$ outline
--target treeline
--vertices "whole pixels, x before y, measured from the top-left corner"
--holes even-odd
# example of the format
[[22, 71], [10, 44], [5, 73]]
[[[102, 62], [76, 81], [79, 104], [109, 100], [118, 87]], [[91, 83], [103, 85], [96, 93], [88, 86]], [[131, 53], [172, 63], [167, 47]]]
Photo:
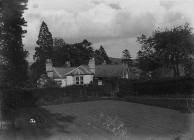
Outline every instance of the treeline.
[[100, 46], [100, 48], [96, 50], [92, 47], [92, 43], [87, 40], [86, 39], [81, 42], [72, 44], [66, 43], [63, 39], [59, 38], [55, 38], [53, 39], [52, 35], [46, 23], [43, 21], [41, 25], [39, 33], [37, 43], [36, 41], [37, 47], [35, 47], [35, 53], [33, 57], [35, 61], [32, 65], [31, 68], [31, 75], [32, 79], [31, 80], [35, 82], [40, 76], [40, 75], [45, 73], [45, 65], [46, 59], [51, 59], [53, 63], [54, 66], [59, 67], [66, 66], [68, 61], [68, 65], [75, 66], [83, 65], [84, 64], [88, 64], [89, 59], [93, 57], [94, 57], [97, 65], [103, 63], [110, 64], [111, 62], [103, 46]]
[[65, 43], [64, 39], [56, 38], [54, 39], [53, 54], [52, 58], [54, 66], [59, 66], [59, 67], [67, 65], [66, 62], [69, 61], [71, 66], [78, 66], [84, 64], [88, 64], [89, 59], [95, 56], [96, 64], [100, 64], [105, 63], [110, 64], [111, 62], [103, 46], [100, 46], [100, 48], [96, 50], [93, 49], [92, 44], [92, 43], [86, 40], [86, 39], [79, 43], [71, 44]]

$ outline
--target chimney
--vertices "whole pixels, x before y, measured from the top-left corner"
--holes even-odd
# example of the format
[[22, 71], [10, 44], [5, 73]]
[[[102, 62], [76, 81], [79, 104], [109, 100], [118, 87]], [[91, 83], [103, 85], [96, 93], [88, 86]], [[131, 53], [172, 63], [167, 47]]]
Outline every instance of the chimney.
[[89, 61], [88, 65], [91, 72], [95, 74], [95, 59], [93, 58], [92, 57]]
[[53, 78], [53, 67], [51, 59], [47, 59], [46, 62], [46, 71], [47, 75], [49, 78]]

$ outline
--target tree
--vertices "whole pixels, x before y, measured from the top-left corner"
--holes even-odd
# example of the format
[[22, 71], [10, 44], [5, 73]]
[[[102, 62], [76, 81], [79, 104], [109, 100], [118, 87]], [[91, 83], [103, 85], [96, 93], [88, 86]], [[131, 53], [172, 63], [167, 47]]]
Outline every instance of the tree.
[[54, 39], [53, 54], [53, 60], [52, 58], [53, 62], [53, 65], [58, 67], [65, 66], [66, 62], [66, 61], [70, 61], [70, 55], [69, 53], [70, 45], [66, 43], [65, 42], [62, 38], [56, 38]]
[[45, 66], [46, 59], [52, 59], [53, 57], [53, 42], [52, 35], [48, 28], [46, 23], [43, 21], [41, 25], [38, 37], [37, 43], [38, 47], [35, 48], [35, 53], [33, 57], [35, 61], [35, 63], [33, 63], [31, 67], [32, 71], [32, 77], [34, 78], [31, 80], [35, 82], [40, 76], [40, 75], [46, 73]]
[[36, 51], [34, 55], [34, 57], [35, 61], [39, 61], [43, 60], [45, 61], [46, 59], [50, 59], [52, 58], [53, 50], [53, 42], [52, 35], [48, 28], [46, 23], [43, 21], [41, 25], [39, 33], [37, 42], [36, 42], [38, 46], [38, 47], [35, 48], [35, 52]]
[[71, 44], [69, 48], [70, 60], [72, 66], [78, 66], [84, 64], [88, 64], [89, 59], [92, 57], [93, 57], [93, 53], [94, 53], [92, 46], [91, 48], [92, 43], [88, 41], [86, 39], [84, 40], [83, 41], [79, 43]]
[[162, 66], [172, 68], [174, 74], [174, 78], [180, 76], [179, 67], [181, 65], [183, 65], [189, 61], [190, 57], [193, 53], [194, 45], [192, 32], [192, 28], [188, 25], [190, 24], [186, 24], [184, 25], [175, 27], [171, 29], [166, 28], [165, 30], [161, 30], [159, 29], [155, 31], [152, 35], [152, 36], [148, 37], [144, 35], [138, 37], [138, 42], [143, 45], [141, 51], [139, 51], [138, 56], [140, 60], [145, 60], [147, 63], [150, 59], [154, 62], [150, 64], [154, 67], [148, 67], [152, 70], [153, 68], [157, 68], [157, 66]]
[[25, 83], [28, 78], [27, 74], [27, 70], [28, 64], [26, 60], [28, 53], [27, 51], [23, 49], [23, 45], [22, 42], [23, 34], [27, 32], [21, 28], [23, 27], [21, 26], [26, 26], [26, 22], [22, 16], [23, 12], [26, 8], [27, 0], [2, 0], [0, 4], [1, 4], [1, 24], [1, 53], [3, 60], [5, 68], [5, 69], [4, 73], [5, 77], [3, 82], [4, 86], [13, 87], [22, 87], [26, 84]]
[[128, 65], [128, 66], [132, 65], [132, 61], [131, 56], [129, 50], [126, 49], [122, 51], [122, 62]]
[[[9, 113], [15, 108], [11, 108], [9, 105], [14, 103], [12, 102], [20, 102], [21, 100], [20, 101], [14, 98], [13, 95], [17, 96], [16, 92], [15, 92], [15, 88], [19, 88], [24, 87], [27, 80], [28, 79], [27, 72], [28, 62], [27, 64], [26, 58], [28, 54], [28, 52], [24, 50], [22, 41], [23, 35], [23, 34], [27, 32], [21, 28], [26, 25], [26, 23], [23, 17], [23, 13], [26, 8], [27, 2], [27, 0], [1, 0], [0, 3], [0, 80], [2, 80], [0, 84], [0, 120], [1, 122], [3, 118], [3, 120], [10, 121], [10, 119], [13, 119], [14, 115]], [[4, 91], [10, 89], [14, 89], [13, 91], [14, 91], [12, 95], [9, 94]], [[4, 90], [1, 89], [3, 87]], [[17, 105], [13, 106], [16, 107]], [[2, 69], [3, 66], [3, 71]]]
[[101, 47], [97, 50], [95, 52], [94, 57], [95, 55], [96, 64], [99, 64], [97, 65], [104, 63], [105, 61], [106, 64], [110, 64], [111, 62], [104, 48], [102, 47], [104, 46], [99, 46]]

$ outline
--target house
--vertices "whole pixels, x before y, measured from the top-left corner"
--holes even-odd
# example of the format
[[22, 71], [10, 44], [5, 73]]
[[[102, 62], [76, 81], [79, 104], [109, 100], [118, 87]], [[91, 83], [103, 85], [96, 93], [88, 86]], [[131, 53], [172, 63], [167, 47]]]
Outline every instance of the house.
[[86, 85], [91, 83], [95, 81], [93, 80], [97, 80], [98, 85], [103, 85], [103, 79], [106, 78], [123, 78], [128, 79], [131, 77], [128, 66], [124, 64], [116, 65], [109, 65], [105, 64], [101, 65], [95, 65], [95, 60], [93, 57], [91, 60], [90, 58], [88, 65], [81, 65], [77, 67], [72, 67], [69, 65], [68, 65], [65, 67], [53, 67], [51, 60], [48, 59], [46, 62], [46, 72], [48, 77], [54, 80], [62, 87], [64, 87], [72, 85]]

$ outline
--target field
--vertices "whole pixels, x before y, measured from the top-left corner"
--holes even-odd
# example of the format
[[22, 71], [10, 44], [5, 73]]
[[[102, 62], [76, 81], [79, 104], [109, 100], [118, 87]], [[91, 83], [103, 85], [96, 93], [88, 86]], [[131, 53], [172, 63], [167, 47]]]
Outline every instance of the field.
[[[192, 113], [185, 113], [174, 110], [157, 107], [150, 106], [134, 103], [119, 101], [103, 100], [105, 101], [97, 101], [77, 103], [72, 103], [59, 105], [45, 106], [41, 108], [37, 109], [33, 108], [26, 110], [21, 110], [21, 112], [18, 116], [18, 130], [15, 132], [13, 137], [19, 140], [33, 139], [34, 140], [92, 140], [100, 139], [101, 140], [109, 140], [107, 139], [116, 140], [120, 139], [123, 140], [133, 139], [142, 140], [153, 140], [162, 139], [177, 140], [186, 139], [191, 140], [193, 117]], [[28, 120], [33, 117], [36, 121], [36, 124], [22, 125], [24, 120]], [[24, 115], [26, 118], [22, 119]]]

